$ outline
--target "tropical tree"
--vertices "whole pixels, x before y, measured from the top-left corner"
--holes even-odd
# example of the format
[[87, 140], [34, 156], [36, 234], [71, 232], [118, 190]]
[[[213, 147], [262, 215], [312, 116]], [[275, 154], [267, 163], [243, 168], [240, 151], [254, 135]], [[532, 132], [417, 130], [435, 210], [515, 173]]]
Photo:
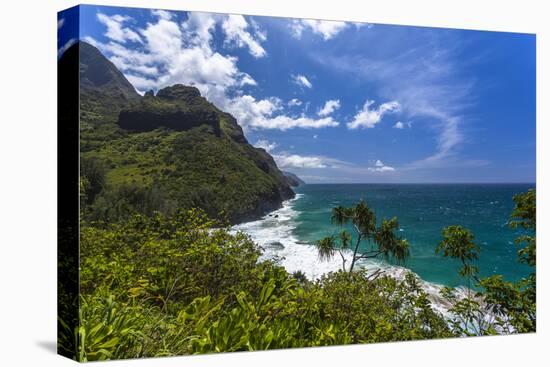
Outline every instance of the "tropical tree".
[[106, 169], [104, 165], [100, 160], [93, 158], [89, 159], [83, 158], [80, 161], [80, 188], [81, 192], [80, 194], [86, 204], [91, 204], [103, 189], [106, 182]]
[[473, 265], [473, 261], [477, 260], [480, 249], [478, 245], [473, 242], [474, 236], [469, 230], [461, 226], [454, 225], [443, 228], [442, 233], [443, 238], [436, 249], [436, 253], [442, 252], [445, 257], [459, 259], [462, 264], [459, 273], [462, 277], [466, 278], [468, 283], [468, 288], [467, 297], [461, 299], [457, 296], [452, 288], [444, 288], [441, 295], [453, 304], [450, 312], [455, 316], [451, 322], [455, 331], [460, 334], [471, 335], [480, 335], [487, 332], [488, 327], [484, 321], [484, 313], [481, 309], [480, 303], [473, 297], [471, 292], [472, 282], [478, 279], [477, 275], [479, 271], [477, 267]]
[[483, 295], [486, 303], [491, 306], [492, 310], [498, 317], [499, 326], [505, 330], [519, 332], [536, 332], [536, 202], [536, 191], [532, 189], [526, 192], [514, 196], [515, 207], [511, 215], [510, 227], [514, 229], [521, 229], [525, 232], [516, 239], [515, 243], [522, 246], [517, 253], [519, 262], [529, 265], [533, 270], [527, 277], [516, 282], [505, 281], [501, 275], [494, 275], [480, 280], [480, 285], [485, 291]]
[[473, 242], [474, 236], [469, 230], [461, 226], [454, 225], [443, 228], [442, 233], [443, 238], [436, 249], [436, 253], [442, 252], [445, 257], [455, 258], [460, 260], [462, 264], [459, 274], [468, 279], [468, 289], [472, 288], [471, 287], [472, 280], [478, 276], [479, 269], [471, 263], [478, 259], [478, 255], [480, 250], [479, 246]]
[[[404, 262], [409, 255], [409, 245], [406, 240], [396, 235], [399, 225], [396, 217], [389, 220], [383, 219], [378, 229], [376, 226], [376, 217], [374, 211], [362, 200], [354, 207], [344, 207], [340, 206], [333, 208], [331, 218], [332, 223], [341, 226], [350, 224], [355, 232], [355, 240], [351, 233], [346, 230], [342, 230], [338, 236], [328, 236], [316, 242], [320, 260], [324, 261], [328, 261], [338, 253], [342, 259], [342, 270], [352, 272], [357, 262], [362, 259], [373, 258], [380, 256], [400, 262]], [[345, 254], [348, 249], [352, 251], [351, 263], [348, 270], [346, 268], [347, 261]], [[361, 244], [364, 244], [367, 249], [360, 253]]]
[[[524, 263], [532, 267], [533, 271], [528, 277], [516, 282], [506, 281], [502, 275], [494, 275], [483, 278], [478, 278], [478, 269], [471, 263], [478, 259], [479, 248], [473, 241], [473, 234], [465, 228], [458, 226], [451, 226], [443, 229], [443, 239], [437, 248], [435, 252], [443, 252], [444, 256], [459, 259], [463, 265], [460, 271], [461, 275], [468, 278], [468, 297], [460, 299], [451, 288], [443, 289], [442, 296], [452, 303], [451, 312], [454, 316], [451, 322], [456, 333], [463, 335], [483, 335], [501, 333], [531, 332], [536, 331], [536, 260], [536, 190], [531, 190], [514, 196], [515, 207], [511, 215], [510, 228], [521, 229], [525, 232], [514, 241], [519, 245], [524, 245], [518, 252], [519, 262]], [[473, 280], [482, 291], [477, 292], [473, 298], [470, 289]]]

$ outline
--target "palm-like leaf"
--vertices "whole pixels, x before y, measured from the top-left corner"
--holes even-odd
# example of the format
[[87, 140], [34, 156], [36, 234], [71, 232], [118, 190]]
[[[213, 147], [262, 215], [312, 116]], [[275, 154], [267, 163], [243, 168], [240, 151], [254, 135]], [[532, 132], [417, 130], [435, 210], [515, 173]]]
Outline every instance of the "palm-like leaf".
[[362, 199], [356, 206], [353, 210], [354, 213], [353, 222], [362, 234], [369, 238], [375, 232], [376, 228], [376, 217], [374, 213]]
[[352, 240], [352, 237], [350, 233], [345, 230], [343, 230], [339, 235], [341, 247], [342, 249], [346, 249], [350, 247], [349, 246]]
[[318, 252], [318, 256], [321, 261], [327, 261], [331, 259], [334, 255], [336, 250], [335, 246], [335, 242], [333, 237], [326, 237], [316, 242], [316, 244]]
[[410, 255], [409, 244], [407, 240], [405, 239], [398, 239], [393, 248], [390, 252], [390, 256], [398, 263], [403, 263]]
[[374, 238], [380, 252], [387, 258], [391, 258], [398, 262], [404, 262], [409, 255], [409, 245], [407, 241], [397, 236], [395, 232], [399, 227], [399, 225], [396, 217], [389, 220], [383, 220], [379, 228], [376, 232]]
[[331, 220], [332, 224], [342, 225], [348, 222], [351, 218], [353, 213], [350, 212], [349, 208], [341, 207], [343, 206], [339, 206], [332, 209]]
[[380, 226], [374, 235], [374, 239], [377, 244], [380, 251], [386, 253], [394, 247], [398, 239], [395, 235], [394, 230], [398, 228], [398, 226], [396, 218], [392, 218], [391, 220], [383, 220]]
[[445, 228], [442, 230], [443, 240], [441, 241], [436, 249], [436, 253], [443, 251], [445, 257], [457, 258], [463, 262], [475, 260], [478, 258], [479, 247], [473, 242], [474, 236], [469, 230], [457, 225], [453, 225]]

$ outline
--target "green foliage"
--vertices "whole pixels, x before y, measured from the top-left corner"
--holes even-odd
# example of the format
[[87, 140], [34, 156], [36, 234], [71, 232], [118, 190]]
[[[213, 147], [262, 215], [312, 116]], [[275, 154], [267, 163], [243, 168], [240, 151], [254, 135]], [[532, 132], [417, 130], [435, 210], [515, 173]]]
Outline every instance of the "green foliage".
[[122, 222], [108, 223], [102, 221], [81, 223], [80, 289], [81, 293], [79, 327], [75, 330], [63, 330], [64, 338], [76, 340], [75, 358], [81, 361], [234, 351], [285, 348], [447, 337], [452, 335], [444, 319], [432, 309], [427, 297], [418, 284], [418, 280], [410, 275], [404, 282], [382, 276], [373, 278], [364, 271], [331, 273], [316, 281], [307, 280], [303, 273], [288, 274], [284, 269], [269, 261], [258, 262], [260, 252], [248, 236], [242, 233], [231, 234], [221, 222], [210, 220], [202, 210], [187, 210], [168, 216], [157, 213], [149, 216], [137, 214]]
[[534, 267], [536, 266], [536, 193], [534, 189], [527, 192], [514, 196], [515, 207], [511, 215], [510, 228], [523, 228], [528, 234], [521, 235], [516, 240], [516, 244], [526, 244], [518, 252], [518, 261], [533, 267], [533, 272], [526, 278], [514, 283], [506, 280], [500, 275], [495, 275], [479, 279], [476, 275], [478, 271], [472, 262], [478, 259], [479, 248], [473, 241], [474, 236], [470, 231], [459, 226], [450, 226], [443, 230], [443, 239], [437, 248], [437, 252], [443, 251], [444, 256], [460, 259], [463, 265], [460, 271], [461, 275], [469, 278], [474, 278], [479, 288], [484, 291], [477, 291], [474, 297], [468, 290], [468, 296], [460, 298], [450, 289], [445, 289], [441, 295], [452, 304], [450, 311], [452, 315], [450, 322], [454, 332], [460, 335], [492, 335], [498, 333], [520, 333], [536, 331], [536, 275]]
[[525, 244], [518, 252], [518, 261], [528, 265], [534, 269], [529, 276], [515, 283], [504, 280], [501, 276], [493, 276], [481, 280], [479, 285], [485, 289], [484, 294], [486, 301], [498, 315], [503, 329], [507, 330], [512, 329], [517, 332], [536, 332], [536, 205], [536, 190], [531, 190], [514, 196], [515, 207], [511, 215], [510, 228], [523, 228], [527, 233], [518, 237], [515, 242], [519, 245]]
[[388, 341], [424, 339], [447, 337], [452, 335], [444, 319], [432, 309], [426, 293], [420, 288], [418, 280], [413, 274], [408, 274], [405, 280], [401, 281], [388, 277], [382, 277], [373, 281], [366, 271], [362, 270], [351, 273], [339, 272], [330, 274], [323, 277], [320, 282], [320, 288], [323, 312], [325, 317], [340, 325], [344, 326], [353, 343], [383, 342]]
[[478, 268], [472, 265], [472, 261], [478, 260], [478, 254], [480, 250], [479, 246], [473, 242], [474, 236], [469, 230], [459, 226], [455, 225], [447, 227], [442, 230], [443, 239], [437, 247], [436, 249], [436, 253], [442, 252], [445, 257], [455, 258], [460, 260], [463, 266], [460, 270], [460, 275], [469, 279], [470, 279], [478, 273]]
[[143, 186], [133, 182], [131, 183], [124, 183], [120, 185], [108, 188], [102, 192], [95, 200], [92, 205], [87, 208], [87, 219], [97, 221], [115, 222], [121, 220], [125, 220], [137, 213], [148, 215], [152, 215], [156, 212], [162, 212], [168, 214], [174, 213], [176, 206], [175, 202], [166, 198], [165, 193], [155, 186]]
[[139, 307], [117, 304], [114, 296], [110, 295], [105, 297], [98, 296], [86, 297], [81, 297], [80, 314], [81, 323], [76, 333], [78, 349], [77, 358], [80, 362], [89, 361], [108, 360], [124, 352], [138, 349], [144, 337], [143, 330], [145, 319]]
[[[374, 212], [362, 199], [356, 206], [347, 208], [340, 206], [332, 209], [331, 219], [332, 223], [342, 226], [346, 224], [351, 223], [356, 235], [355, 244], [352, 244], [353, 240], [353, 236], [348, 232], [344, 230], [338, 236], [338, 240], [333, 236], [324, 238], [316, 242], [320, 261], [328, 261], [337, 253], [342, 257], [342, 270], [346, 271], [346, 264], [347, 260], [344, 254], [345, 250], [351, 249], [353, 253], [349, 270], [351, 274], [357, 261], [361, 259], [374, 258], [381, 255], [388, 259], [392, 259], [398, 262], [404, 262], [410, 255], [408, 242], [394, 233], [400, 228], [396, 217], [389, 220], [383, 219], [379, 227], [376, 227], [376, 217]], [[366, 249], [370, 243], [376, 245], [377, 249], [366, 250], [359, 254], [359, 248], [363, 242]]]
[[81, 195], [83, 198], [84, 204], [89, 204], [93, 203], [96, 197], [104, 188], [106, 179], [106, 168], [100, 160], [93, 158], [82, 158], [80, 161], [80, 183]]
[[519, 236], [516, 240], [517, 244], [525, 243], [525, 247], [519, 250], [518, 255], [521, 263], [525, 263], [532, 267], [536, 266], [536, 239], [534, 235], [536, 231], [536, 191], [532, 189], [525, 193], [516, 195], [513, 199], [516, 205], [511, 215], [510, 228], [516, 228], [520, 227], [533, 233], [531, 234]]
[[[202, 208], [212, 217], [220, 217], [220, 213], [224, 213], [233, 222], [254, 218], [269, 209], [276, 209], [282, 200], [289, 198], [293, 195], [284, 178], [270, 157], [260, 157], [255, 149], [249, 145], [238, 143], [225, 135], [218, 137], [210, 132], [204, 125], [185, 131], [171, 131], [163, 129], [126, 135], [103, 142], [103, 146], [82, 154], [82, 160], [92, 160], [102, 163], [106, 168], [105, 184], [101, 193], [97, 193], [89, 200], [84, 212], [88, 219], [97, 219], [122, 220], [134, 213], [150, 214], [149, 206], [141, 207], [138, 201], [132, 202], [130, 195], [155, 195], [154, 209], [169, 215], [175, 208]], [[104, 201], [96, 204], [97, 200]], [[111, 213], [105, 213], [111, 209]]]
[[469, 289], [466, 296], [459, 295], [455, 289], [448, 287], [444, 287], [440, 292], [443, 298], [452, 305], [448, 311], [451, 316], [448, 321], [451, 326], [452, 330], [456, 335], [461, 336], [495, 335], [501, 319], [494, 318], [490, 315], [491, 309], [481, 298], [481, 294], [473, 294]]
[[513, 229], [519, 226], [523, 227], [523, 228], [535, 231], [536, 229], [536, 192], [533, 188], [527, 191], [527, 192], [515, 195], [513, 199], [515, 204], [515, 207], [511, 215], [512, 220], [510, 224]]
[[394, 217], [390, 220], [383, 219], [374, 236], [374, 241], [379, 247], [379, 251], [388, 259], [390, 257], [398, 262], [402, 263], [410, 256], [409, 245], [407, 241], [395, 235], [395, 231], [399, 230], [399, 225], [396, 217]]
[[[212, 218], [226, 218], [234, 223], [258, 218], [267, 212], [279, 208], [282, 201], [295, 196], [286, 179], [269, 154], [248, 144], [241, 128], [232, 116], [221, 111], [200, 95], [196, 88], [178, 85], [161, 89], [157, 94], [140, 97], [112, 64], [90, 45], [85, 45], [80, 64], [86, 70], [81, 72], [81, 119], [80, 123], [82, 214], [89, 220], [124, 220], [136, 213], [151, 215], [152, 210], [171, 215], [175, 209], [201, 208]], [[103, 77], [93, 72], [93, 67], [108, 74], [103, 76], [108, 82], [105, 88], [95, 82]]]

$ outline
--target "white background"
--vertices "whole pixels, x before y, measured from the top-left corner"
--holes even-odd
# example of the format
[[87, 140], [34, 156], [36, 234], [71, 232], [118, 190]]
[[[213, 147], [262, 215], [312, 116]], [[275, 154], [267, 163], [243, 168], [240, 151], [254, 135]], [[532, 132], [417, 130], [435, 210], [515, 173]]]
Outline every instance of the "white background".
[[[3, 0], [0, 15], [0, 301], [0, 366], [32, 366], [71, 365], [76, 363], [55, 355], [56, 321], [56, 25], [56, 11], [78, 4], [76, 1], [41, 1]], [[549, 109], [550, 26], [544, 0], [501, 1], [477, 0], [423, 0], [335, 1], [263, 0], [129, 1], [94, 1], [98, 4], [240, 13], [430, 26], [537, 33], [537, 128], [538, 254], [538, 334], [529, 335], [399, 343], [201, 356], [110, 362], [106, 363], [118, 366], [266, 366], [297, 365], [312, 366], [369, 365], [445, 366], [472, 365], [525, 366], [548, 365], [549, 325], [549, 258], [548, 244], [550, 219], [547, 214], [550, 203], [547, 193], [548, 166], [543, 157], [549, 157]]]

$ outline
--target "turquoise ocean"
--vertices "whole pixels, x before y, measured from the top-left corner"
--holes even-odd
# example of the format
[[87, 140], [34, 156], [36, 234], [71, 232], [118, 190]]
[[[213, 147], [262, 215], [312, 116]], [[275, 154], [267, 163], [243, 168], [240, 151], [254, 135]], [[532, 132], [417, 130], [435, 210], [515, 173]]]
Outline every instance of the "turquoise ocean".
[[239, 225], [234, 228], [248, 233], [263, 249], [265, 258], [275, 259], [289, 271], [302, 271], [310, 278], [319, 278], [322, 274], [342, 268], [339, 255], [329, 262], [320, 262], [313, 242], [324, 237], [337, 234], [342, 229], [330, 223], [331, 209], [336, 206], [352, 206], [362, 199], [375, 211], [377, 219], [397, 217], [401, 228], [399, 235], [409, 240], [411, 256], [405, 264], [393, 264], [383, 259], [363, 261], [360, 265], [368, 270], [384, 268], [388, 274], [400, 278], [408, 270], [417, 274], [424, 282], [427, 291], [435, 294], [442, 285], [457, 287], [465, 285], [465, 281], [458, 275], [459, 262], [452, 259], [447, 259], [435, 253], [435, 249], [441, 238], [441, 228], [451, 225], [462, 225], [471, 230], [481, 250], [477, 264], [482, 276], [501, 274], [508, 280], [517, 280], [527, 275], [530, 271], [528, 267], [517, 262], [517, 246], [513, 241], [522, 231], [509, 228], [508, 224], [514, 204], [512, 199], [514, 195], [535, 187], [535, 184], [315, 184], [308, 184], [295, 189], [297, 195], [295, 199], [285, 202], [283, 208], [267, 215], [260, 220]]

